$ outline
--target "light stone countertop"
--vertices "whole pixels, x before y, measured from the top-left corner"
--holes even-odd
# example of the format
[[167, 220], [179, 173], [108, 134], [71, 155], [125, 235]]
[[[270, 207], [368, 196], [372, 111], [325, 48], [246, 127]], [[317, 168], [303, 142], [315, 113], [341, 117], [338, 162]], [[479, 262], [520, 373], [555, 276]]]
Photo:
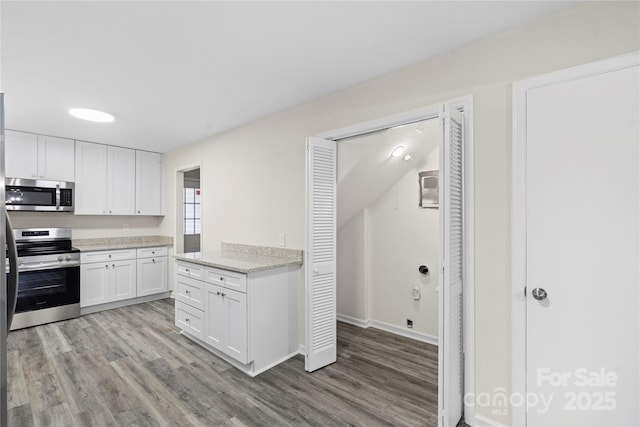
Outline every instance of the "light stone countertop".
[[174, 256], [176, 260], [190, 262], [205, 266], [214, 267], [246, 274], [276, 268], [290, 266], [301, 266], [303, 263], [303, 250], [298, 250], [247, 245], [222, 243], [222, 250], [215, 251], [201, 252], [182, 254], [178, 254]]
[[173, 247], [173, 238], [166, 236], [133, 236], [131, 237], [97, 238], [87, 239], [73, 239], [72, 246], [77, 248], [82, 252], [139, 248], [149, 247], [164, 246]]

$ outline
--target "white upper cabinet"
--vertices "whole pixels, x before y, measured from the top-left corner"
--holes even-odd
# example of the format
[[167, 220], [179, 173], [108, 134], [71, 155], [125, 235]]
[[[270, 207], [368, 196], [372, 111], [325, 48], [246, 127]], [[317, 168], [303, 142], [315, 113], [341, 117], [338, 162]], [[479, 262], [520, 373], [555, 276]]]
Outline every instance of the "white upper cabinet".
[[136, 151], [136, 208], [135, 213], [138, 215], [163, 215], [164, 205], [163, 201], [164, 191], [164, 162], [162, 154], [144, 151]]
[[75, 201], [75, 214], [107, 214], [107, 145], [76, 141], [76, 164]]
[[75, 153], [73, 140], [14, 131], [5, 131], [6, 141], [5, 145], [6, 155], [6, 177], [13, 178], [39, 179], [75, 182], [74, 165], [74, 157]]
[[74, 182], [75, 178], [74, 168], [75, 148], [74, 140], [38, 135], [38, 179], [44, 179]]
[[135, 206], [135, 150], [85, 142], [76, 141], [76, 166], [77, 176], [75, 190], [75, 214], [94, 215], [133, 215]]
[[37, 135], [21, 132], [5, 130], [5, 152], [6, 160], [5, 173], [8, 178], [18, 178], [37, 179], [38, 157], [37, 153], [38, 147]]
[[136, 178], [135, 159], [135, 150], [117, 147], [108, 146], [107, 179], [107, 206], [108, 214], [119, 215], [133, 215], [135, 211], [135, 182]]

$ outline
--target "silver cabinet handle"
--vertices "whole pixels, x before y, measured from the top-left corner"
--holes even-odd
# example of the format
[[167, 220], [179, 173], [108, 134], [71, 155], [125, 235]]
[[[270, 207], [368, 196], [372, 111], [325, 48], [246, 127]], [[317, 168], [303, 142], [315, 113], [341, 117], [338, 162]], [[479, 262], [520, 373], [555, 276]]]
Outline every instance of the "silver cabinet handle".
[[539, 301], [545, 300], [547, 297], [547, 293], [545, 289], [541, 288], [536, 288], [532, 290], [532, 295], [534, 298], [535, 299]]

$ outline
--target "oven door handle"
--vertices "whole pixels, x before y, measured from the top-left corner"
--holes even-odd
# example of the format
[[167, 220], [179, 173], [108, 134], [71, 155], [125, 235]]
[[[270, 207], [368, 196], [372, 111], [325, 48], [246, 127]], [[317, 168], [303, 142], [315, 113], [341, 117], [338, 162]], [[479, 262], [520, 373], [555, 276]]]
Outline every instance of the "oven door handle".
[[16, 243], [10, 219], [8, 214], [6, 214], [6, 241], [8, 253], [9, 263], [7, 290], [7, 331], [10, 330], [17, 302], [18, 284], [18, 260]]
[[63, 264], [58, 263], [60, 262], [50, 262], [48, 263], [24, 264], [18, 265], [18, 271], [22, 272], [31, 271], [48, 270], [52, 269], [71, 268], [80, 266], [80, 262], [70, 262]]

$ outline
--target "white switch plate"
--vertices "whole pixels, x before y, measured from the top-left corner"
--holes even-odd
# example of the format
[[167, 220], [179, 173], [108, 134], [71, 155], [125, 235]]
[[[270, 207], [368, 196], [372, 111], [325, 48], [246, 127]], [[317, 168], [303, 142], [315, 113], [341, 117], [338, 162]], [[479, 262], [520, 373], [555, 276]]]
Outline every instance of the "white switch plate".
[[286, 233], [280, 233], [279, 236], [279, 244], [281, 247], [285, 247], [286, 245]]

